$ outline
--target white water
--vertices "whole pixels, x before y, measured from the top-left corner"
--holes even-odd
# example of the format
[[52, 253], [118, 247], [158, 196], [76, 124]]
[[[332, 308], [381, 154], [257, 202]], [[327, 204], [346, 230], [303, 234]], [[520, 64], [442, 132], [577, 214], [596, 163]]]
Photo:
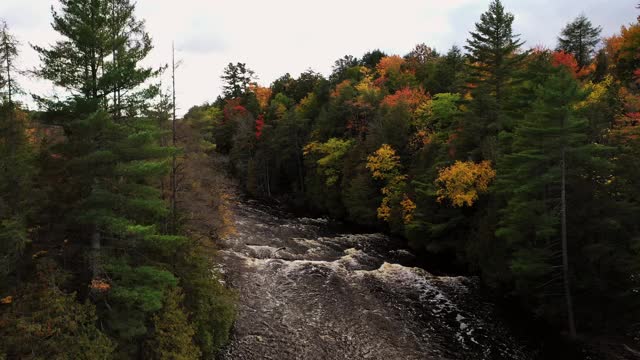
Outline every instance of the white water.
[[239, 204], [236, 213], [237, 234], [223, 240], [221, 254], [223, 271], [230, 285], [239, 291], [239, 311], [231, 343], [222, 358], [229, 359], [529, 359], [531, 350], [510, 334], [506, 326], [496, 318], [493, 306], [479, 295], [477, 280], [472, 278], [433, 276], [425, 270], [404, 265], [410, 262], [412, 255], [396, 241], [382, 234], [334, 234], [327, 219], [296, 218], [253, 202]]

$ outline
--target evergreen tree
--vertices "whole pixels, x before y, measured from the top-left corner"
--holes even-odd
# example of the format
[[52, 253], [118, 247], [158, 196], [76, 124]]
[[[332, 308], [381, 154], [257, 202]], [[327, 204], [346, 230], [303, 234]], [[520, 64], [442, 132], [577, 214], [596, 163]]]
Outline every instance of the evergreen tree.
[[0, 93], [3, 101], [12, 106], [14, 101], [14, 95], [20, 91], [15, 79], [17, 71], [15, 63], [18, 53], [18, 49], [19, 43], [13, 34], [9, 30], [7, 23], [0, 19], [0, 86]]
[[[161, 230], [169, 213], [156, 182], [169, 172], [169, 157], [176, 152], [174, 148], [161, 146], [162, 133], [158, 126], [158, 120], [141, 116], [155, 92], [141, 87], [157, 73], [138, 64], [151, 50], [150, 39], [144, 29], [144, 23], [135, 19], [133, 6], [126, 0], [62, 0], [62, 13], [54, 12], [53, 28], [63, 36], [51, 49], [36, 48], [43, 62], [38, 74], [73, 93], [69, 100], [64, 121], [67, 138], [57, 149], [62, 157], [61, 177], [65, 179], [65, 186], [54, 191], [64, 191], [66, 230], [72, 240], [90, 244], [90, 272], [93, 284], [110, 279], [111, 290], [104, 296], [109, 310], [99, 307], [101, 316], [106, 318], [109, 332], [118, 339], [120, 353], [132, 356], [140, 350], [133, 344], [147, 331], [146, 324], [152, 313], [160, 309], [165, 290], [176, 285], [177, 279], [160, 264], [171, 261], [174, 255], [187, 241], [184, 237], [163, 234]], [[98, 301], [103, 299], [103, 293], [94, 289], [91, 296]], [[116, 262], [108, 254], [119, 258]]]
[[507, 104], [514, 81], [514, 73], [526, 54], [519, 53], [523, 43], [519, 40], [518, 35], [514, 34], [512, 28], [514, 17], [511, 13], [506, 12], [500, 0], [493, 0], [490, 5], [488, 11], [481, 15], [481, 21], [475, 25], [476, 29], [468, 40], [465, 49], [469, 51], [471, 94], [473, 99], [471, 103], [471, 117], [465, 124], [465, 132], [478, 147], [484, 159], [495, 160], [498, 156], [497, 134], [501, 131], [510, 128], [507, 111]]
[[229, 63], [225, 68], [221, 78], [223, 82], [223, 94], [226, 99], [241, 98], [249, 89], [249, 85], [256, 79], [254, 71], [248, 68], [245, 63], [235, 63], [237, 64]]
[[140, 66], [140, 61], [144, 59], [152, 49], [151, 40], [144, 27], [144, 22], [136, 19], [134, 15], [134, 5], [128, 0], [61, 0], [61, 12], [53, 11], [53, 29], [63, 37], [49, 48], [33, 46], [39, 54], [43, 65], [35, 72], [40, 76], [71, 92], [83, 111], [90, 112], [100, 107], [108, 110], [118, 120], [124, 113], [136, 114], [154, 88], [141, 86], [161, 71]]
[[557, 49], [573, 55], [581, 68], [589, 65], [595, 52], [595, 48], [600, 41], [599, 37], [602, 30], [602, 27], [594, 27], [590, 20], [585, 15], [581, 15], [565, 26], [558, 40], [558, 44]]
[[15, 79], [17, 70], [16, 63], [18, 42], [10, 32], [5, 22], [0, 22], [0, 162], [0, 280], [6, 280], [5, 277], [16, 270], [16, 265], [28, 241], [27, 230], [27, 216], [33, 212], [34, 199], [33, 178], [35, 174], [34, 153], [33, 149], [27, 138], [28, 116], [14, 101], [14, 95], [20, 91]]
[[43, 259], [36, 262], [37, 272], [34, 280], [20, 287], [8, 308], [0, 314], [0, 359], [6, 353], [8, 359], [76, 359], [83, 360], [111, 358], [114, 350], [114, 345], [107, 336], [96, 327], [96, 307], [90, 303], [82, 304], [77, 302], [75, 294], [65, 293], [60, 286], [67, 276], [59, 270], [51, 260]]
[[568, 240], [575, 239], [567, 225], [567, 218], [575, 210], [568, 206], [573, 195], [572, 186], [586, 175], [601, 168], [605, 162], [603, 147], [590, 143], [587, 134], [587, 120], [576, 116], [574, 106], [583, 96], [576, 81], [568, 71], [562, 67], [554, 68], [549, 63], [545, 78], [534, 86], [534, 101], [532, 110], [516, 127], [512, 141], [512, 152], [504, 156], [498, 163], [499, 179], [496, 186], [497, 190], [508, 197], [496, 235], [507, 242], [512, 250], [510, 266], [517, 290], [526, 300], [544, 308], [544, 314], [558, 313], [562, 303], [551, 302], [547, 294], [556, 286], [561, 285], [570, 335], [574, 337], [576, 333], [574, 316], [571, 280], [573, 276], [570, 267], [571, 251], [577, 247]]
[[200, 352], [193, 342], [194, 330], [182, 308], [181, 303], [184, 297], [178, 290], [173, 290], [167, 294], [165, 299], [163, 309], [156, 315], [152, 318], [154, 332], [152, 337], [146, 344], [148, 358], [160, 360], [195, 360], [200, 359]]

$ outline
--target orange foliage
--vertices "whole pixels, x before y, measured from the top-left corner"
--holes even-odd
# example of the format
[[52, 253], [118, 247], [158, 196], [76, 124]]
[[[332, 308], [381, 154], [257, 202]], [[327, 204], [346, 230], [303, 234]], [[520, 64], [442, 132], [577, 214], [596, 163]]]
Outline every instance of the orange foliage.
[[420, 149], [423, 147], [432, 143], [435, 135], [435, 133], [427, 130], [418, 130], [412, 137], [410, 140], [410, 147], [415, 150]]
[[394, 72], [400, 72], [402, 66], [405, 62], [405, 59], [397, 55], [388, 56], [381, 59], [376, 67], [378, 72], [382, 77], [386, 77], [389, 73]]
[[92, 279], [91, 283], [89, 286], [92, 291], [94, 291], [104, 293], [110, 290], [111, 286], [106, 280], [102, 279]]
[[404, 199], [402, 200], [400, 204], [402, 209], [403, 217], [403, 222], [406, 224], [412, 223], [414, 214], [416, 208], [416, 204], [406, 195], [404, 195]]
[[640, 56], [639, 52], [640, 32], [640, 24], [636, 24], [628, 27], [621, 27], [621, 34], [618, 39], [614, 40], [614, 50], [618, 50], [611, 54], [617, 57], [616, 61], [617, 60], [621, 59], [628, 60], [632, 60], [636, 59]]
[[408, 105], [413, 111], [421, 104], [429, 100], [429, 96], [421, 89], [416, 89], [404, 88], [397, 91], [393, 94], [387, 95], [382, 101], [382, 105], [389, 107], [394, 107], [401, 103]]
[[271, 98], [272, 92], [271, 88], [269, 87], [262, 87], [256, 84], [251, 84], [250, 86], [250, 90], [254, 93], [259, 104], [261, 109], [264, 110], [268, 107], [270, 98]]
[[640, 139], [640, 96], [635, 95], [626, 88], [621, 88], [619, 92], [619, 96], [623, 101], [624, 104], [623, 115], [616, 119], [612, 133], [615, 138], [622, 143], [626, 143]]
[[567, 53], [563, 51], [555, 51], [552, 55], [551, 61], [553, 66], [558, 67], [564, 67], [569, 70], [575, 77], [579, 69], [577, 61], [573, 54]]
[[6, 304], [4, 305], [11, 304], [13, 301], [13, 297], [11, 296], [7, 296], [5, 297], [0, 299], [0, 304]]
[[335, 89], [331, 92], [330, 96], [333, 98], [337, 98], [341, 96], [345, 89], [351, 87], [351, 81], [347, 79], [336, 85]]

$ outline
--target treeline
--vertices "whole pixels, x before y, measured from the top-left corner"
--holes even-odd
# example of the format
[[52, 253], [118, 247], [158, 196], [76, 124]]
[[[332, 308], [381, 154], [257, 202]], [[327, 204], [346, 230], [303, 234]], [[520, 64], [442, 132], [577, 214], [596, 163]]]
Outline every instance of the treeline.
[[[52, 82], [68, 94], [63, 98], [36, 97], [41, 111], [28, 111], [14, 98], [23, 91], [16, 82], [16, 74], [25, 71], [18, 62], [19, 42], [3, 22], [0, 34], [0, 359], [107, 359], [111, 358], [186, 359], [213, 358], [220, 347], [226, 343], [234, 314], [233, 295], [220, 283], [210, 258], [215, 226], [197, 226], [179, 197], [199, 180], [188, 176], [194, 158], [204, 158], [211, 147], [201, 135], [204, 124], [184, 121], [178, 127], [171, 114], [175, 104], [162, 90], [157, 77], [166, 69], [153, 69], [140, 65], [153, 47], [143, 21], [135, 18], [135, 5], [128, 0], [60, 0], [59, 10], [53, 10], [52, 26], [60, 38], [51, 46], [34, 46], [42, 62], [32, 75]], [[189, 136], [176, 142], [176, 131]], [[186, 176], [190, 184], [179, 181]]]
[[512, 29], [514, 17], [496, 0], [480, 18], [463, 49], [455, 47], [442, 54], [423, 44], [404, 56], [388, 55], [376, 49], [359, 58], [348, 56], [337, 60], [329, 79], [310, 70], [295, 78], [287, 73], [265, 88], [257, 85], [252, 71], [243, 63], [229, 64], [223, 73], [224, 94], [212, 104], [193, 107], [185, 117], [216, 123], [214, 133], [217, 150], [230, 156], [233, 170], [249, 192], [257, 196], [286, 198], [295, 205], [322, 212], [360, 224], [388, 226], [391, 232], [404, 235], [414, 247], [442, 257], [453, 257], [458, 265], [480, 275], [487, 285], [573, 336], [580, 334], [638, 334], [639, 305], [640, 175], [640, 22], [623, 27], [620, 34], [601, 40], [601, 30], [582, 15], [567, 25], [559, 36], [557, 49], [527, 48]]

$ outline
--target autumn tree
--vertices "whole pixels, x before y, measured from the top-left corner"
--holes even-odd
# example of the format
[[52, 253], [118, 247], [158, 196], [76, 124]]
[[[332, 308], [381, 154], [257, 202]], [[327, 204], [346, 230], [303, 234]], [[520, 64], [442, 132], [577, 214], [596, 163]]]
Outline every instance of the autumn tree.
[[415, 209], [415, 203], [405, 194], [407, 176], [402, 174], [401, 170], [400, 158], [392, 147], [384, 143], [381, 147], [368, 157], [366, 167], [370, 170], [372, 177], [376, 180], [380, 181], [383, 185], [381, 192], [383, 196], [382, 201], [377, 210], [378, 218], [388, 222], [401, 223], [410, 223], [413, 218], [413, 213]]
[[575, 19], [564, 27], [561, 34], [558, 38], [557, 50], [565, 52], [573, 55], [577, 61], [578, 66], [581, 68], [590, 64], [597, 45], [600, 41], [600, 34], [602, 31], [602, 27], [595, 27], [585, 15], [580, 15]]
[[451, 166], [440, 170], [439, 175], [436, 181], [441, 185], [437, 192], [439, 202], [450, 201], [454, 207], [472, 206], [479, 197], [480, 194], [487, 192], [490, 182], [495, 178], [496, 174], [489, 161], [484, 161], [478, 164], [471, 162], [465, 162], [457, 161]]

